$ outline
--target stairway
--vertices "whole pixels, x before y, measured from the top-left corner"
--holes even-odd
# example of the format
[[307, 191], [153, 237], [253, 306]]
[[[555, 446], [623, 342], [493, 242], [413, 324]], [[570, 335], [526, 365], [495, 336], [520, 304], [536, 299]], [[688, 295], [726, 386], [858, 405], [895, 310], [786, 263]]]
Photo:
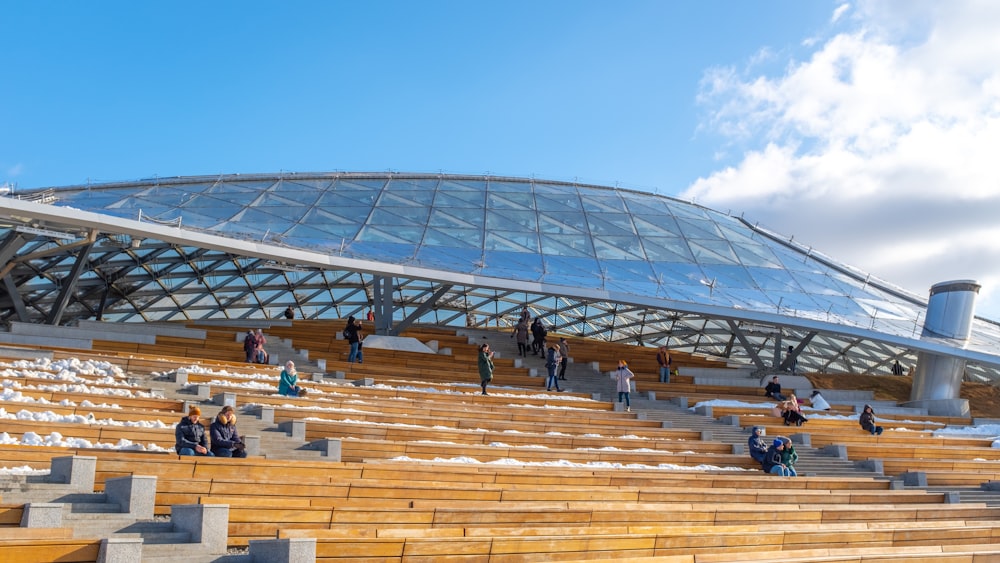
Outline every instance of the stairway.
[[[105, 492], [93, 493], [95, 458], [83, 456], [68, 456], [52, 460], [52, 475], [6, 475], [0, 478], [0, 494], [6, 503], [25, 505], [21, 525], [28, 527], [71, 528], [76, 539], [107, 539], [105, 559], [115, 561], [141, 557], [141, 561], [174, 561], [181, 559], [198, 563], [219, 561], [233, 563], [245, 560], [241, 554], [228, 554], [227, 547], [228, 507], [217, 505], [191, 505], [173, 506], [171, 517], [155, 517], [153, 511], [155, 500], [155, 477], [128, 476], [105, 480]], [[53, 483], [50, 479], [58, 480], [64, 477], [57, 467], [62, 462], [71, 477], [68, 483]]]

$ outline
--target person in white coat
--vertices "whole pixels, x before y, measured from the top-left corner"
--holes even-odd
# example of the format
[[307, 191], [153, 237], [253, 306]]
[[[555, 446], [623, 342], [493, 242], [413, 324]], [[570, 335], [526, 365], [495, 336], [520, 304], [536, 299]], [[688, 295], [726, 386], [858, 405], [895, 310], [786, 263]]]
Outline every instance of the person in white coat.
[[821, 394], [819, 390], [813, 390], [811, 394], [810, 401], [810, 406], [815, 409], [820, 410], [830, 410], [830, 405]]
[[614, 374], [616, 381], [616, 387], [618, 394], [618, 402], [620, 403], [624, 400], [626, 407], [626, 412], [630, 412], [630, 399], [631, 381], [635, 374], [627, 367], [627, 363], [620, 359], [618, 367]]

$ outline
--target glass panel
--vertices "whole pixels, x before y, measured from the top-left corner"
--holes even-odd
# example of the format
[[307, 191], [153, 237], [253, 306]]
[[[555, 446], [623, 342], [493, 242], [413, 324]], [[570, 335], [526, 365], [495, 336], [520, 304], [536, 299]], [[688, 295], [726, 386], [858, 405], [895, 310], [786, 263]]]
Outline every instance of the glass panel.
[[417, 254], [417, 260], [420, 265], [430, 268], [439, 268], [469, 272], [477, 270], [482, 261], [482, 254], [478, 248], [467, 250], [434, 246], [423, 246]]
[[681, 237], [644, 237], [642, 241], [643, 245], [643, 249], [648, 260], [656, 262], [670, 262], [674, 263], [683, 262], [693, 262], [694, 258], [686, 242]]
[[420, 242], [424, 232], [424, 228], [420, 226], [407, 226], [399, 225], [384, 227], [386, 226], [369, 226], [364, 227], [358, 235], [357, 240], [368, 242], [387, 242], [403, 244], [408, 242], [411, 246], [409, 255], [412, 255], [416, 249], [412, 246]]
[[539, 215], [539, 229], [542, 233], [559, 234], [573, 234], [577, 236], [587, 236], [587, 227], [583, 215], [579, 213], [567, 212], [548, 212]]
[[451, 208], [471, 208], [476, 209], [481, 216], [486, 197], [485, 192], [477, 191], [445, 192], [440, 190], [437, 194], [434, 200], [434, 207], [438, 209]]
[[[469, 229], [452, 228], [448, 229], [427, 229], [422, 244], [430, 246], [444, 246], [451, 247], [457, 252], [469, 248], [474, 248], [480, 255], [483, 242], [483, 231], [478, 229]], [[465, 269], [456, 266], [456, 271], [465, 271]]]
[[420, 228], [426, 224], [430, 209], [425, 207], [397, 207], [379, 206], [373, 211], [367, 222], [369, 225], [388, 226], [407, 226], [416, 228]]
[[732, 249], [726, 241], [718, 240], [694, 239], [688, 238], [688, 245], [694, 255], [696, 261], [703, 264], [733, 264], [737, 262], [736, 256]]
[[603, 260], [612, 260], [622, 258], [640, 261], [648, 267], [644, 259], [644, 253], [637, 236], [602, 236], [593, 238], [592, 241], [595, 251], [597, 257]]
[[460, 228], [467, 229], [474, 228], [482, 231], [485, 218], [482, 208], [462, 208], [452, 207], [447, 209], [437, 208], [433, 209], [430, 217], [428, 221], [428, 226], [438, 228]]
[[560, 212], [573, 211], [579, 214], [581, 206], [579, 198], [575, 192], [565, 192], [567, 193], [553, 194], [545, 196], [536, 193], [535, 200], [535, 207], [539, 213]]
[[541, 239], [541, 251], [546, 257], [550, 255], [565, 256], [589, 257], [593, 256], [593, 249], [588, 238], [577, 235], [544, 235]]
[[534, 213], [534, 197], [532, 193], [523, 189], [519, 192], [508, 192], [498, 193], [494, 192], [492, 183], [487, 201], [489, 209], [508, 209], [529, 210]]
[[595, 287], [595, 283], [603, 285], [603, 276], [597, 261], [591, 258], [551, 255], [546, 252], [543, 257], [545, 268], [545, 282], [563, 285], [578, 285], [586, 281], [588, 287]]
[[538, 281], [543, 271], [542, 257], [535, 253], [521, 253], [488, 251], [484, 253], [485, 266], [481, 270], [483, 275], [495, 277], [509, 276], [515, 279]]
[[519, 230], [530, 231], [533, 236], [537, 228], [535, 211], [493, 210], [492, 210], [486, 216], [486, 226], [487, 230]]
[[509, 231], [489, 230], [486, 234], [484, 249], [504, 251], [537, 253], [539, 248], [538, 236], [534, 232], [516, 231]]

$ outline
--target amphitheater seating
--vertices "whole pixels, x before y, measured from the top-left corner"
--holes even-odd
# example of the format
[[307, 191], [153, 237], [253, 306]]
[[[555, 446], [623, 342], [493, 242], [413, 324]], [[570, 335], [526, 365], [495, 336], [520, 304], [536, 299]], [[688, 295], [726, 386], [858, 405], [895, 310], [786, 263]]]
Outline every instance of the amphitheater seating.
[[[157, 339], [157, 351], [127, 350], [109, 342], [93, 354], [135, 373], [169, 372], [195, 363], [231, 374], [191, 374], [188, 379], [236, 394], [238, 403], [272, 407], [276, 422], [314, 417], [306, 423], [307, 438], [341, 437], [344, 461], [180, 458], [173, 454], [0, 445], [0, 465], [44, 466], [51, 457], [75, 452], [97, 457], [97, 490], [110, 478], [130, 474], [157, 476], [156, 515], [168, 514], [172, 504], [229, 504], [231, 546], [245, 546], [252, 539], [307, 537], [316, 539], [318, 561], [424, 562], [650, 560], [697, 563], [717, 561], [977, 561], [1000, 557], [1000, 509], [977, 503], [950, 503], [947, 494], [890, 487], [889, 481], [860, 477], [804, 477], [784, 480], [752, 470], [747, 456], [730, 454], [725, 443], [702, 441], [700, 432], [663, 427], [657, 422], [610, 410], [610, 404], [571, 394], [541, 396], [527, 388], [484, 397], [454, 382], [456, 372], [474, 377], [474, 348], [467, 339], [433, 328], [412, 331], [452, 349], [451, 356], [415, 357], [367, 350], [365, 367], [349, 366], [352, 377], [373, 377], [387, 387], [360, 387], [318, 382], [311, 385], [325, 393], [294, 399], [236, 387], [247, 379], [231, 372], [276, 377], [275, 368], [244, 364], [236, 329], [207, 331], [206, 339]], [[813, 420], [799, 430], [812, 433], [813, 445], [845, 444], [852, 458], [885, 454], [886, 473], [924, 466], [929, 478], [975, 475], [994, 479], [995, 457], [982, 439], [931, 437], [928, 431], [940, 425], [896, 421], [885, 424], [912, 430], [865, 436], [855, 421]], [[21, 507], [0, 505], [0, 560], [94, 560], [99, 542], [66, 538], [64, 530], [27, 538], [3, 527], [20, 521]], [[123, 409], [23, 405], [27, 408], [126, 420], [176, 419], [182, 401], [114, 397]], [[329, 355], [328, 366], [340, 366], [344, 350], [329, 322], [298, 321], [265, 331]], [[63, 428], [104, 441], [133, 435], [129, 428], [45, 423], [34, 427], [40, 433]], [[590, 353], [613, 362], [625, 353], [618, 345], [572, 340], [576, 361]], [[503, 367], [505, 376], [535, 388], [540, 381], [511, 363]], [[721, 391], [676, 379], [676, 390], [691, 395]], [[726, 469], [655, 469], [659, 463], [713, 464]], [[508, 462], [513, 458], [551, 464], [528, 466], [482, 463], [491, 460]], [[736, 409], [729, 413], [750, 425], [764, 418]], [[480, 463], [442, 463], [433, 458], [475, 457]], [[146, 436], [163, 434], [172, 443], [172, 431], [141, 429]], [[33, 427], [29, 421], [10, 424], [15, 433]], [[595, 465], [600, 461], [641, 464], [634, 467]], [[790, 432], [786, 426], [769, 424], [769, 434]], [[631, 363], [656, 362], [644, 352]], [[49, 400], [67, 394], [37, 392]], [[353, 409], [348, 415], [328, 409]], [[388, 461], [402, 455], [417, 459]], [[611, 444], [618, 450], [594, 450]]]

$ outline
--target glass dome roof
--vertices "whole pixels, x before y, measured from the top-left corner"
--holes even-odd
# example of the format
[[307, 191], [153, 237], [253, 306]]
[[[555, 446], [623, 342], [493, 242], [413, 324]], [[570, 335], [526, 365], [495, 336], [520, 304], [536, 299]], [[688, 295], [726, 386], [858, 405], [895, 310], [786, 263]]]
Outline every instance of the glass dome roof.
[[[113, 238], [115, 219], [244, 241], [274, 250], [255, 259], [231, 250], [214, 270], [200, 260], [193, 268], [190, 259], [172, 263], [171, 275], [157, 277], [153, 261], [142, 259], [158, 249], [153, 235], [117, 233], [148, 242], [119, 250], [135, 263], [135, 283], [156, 285], [172, 298], [174, 317], [253, 317], [268, 303], [302, 304], [305, 285], [290, 278], [323, 278], [328, 303], [322, 307], [315, 295], [306, 316], [347, 316], [338, 301], [349, 286], [371, 299], [365, 274], [396, 276], [397, 304], [405, 310], [407, 282], [429, 284], [409, 298], [424, 294], [435, 283], [448, 283], [457, 288], [439, 301], [465, 322], [471, 312], [487, 324], [507, 324], [506, 312], [527, 304], [548, 315], [558, 331], [604, 333], [609, 338], [681, 345], [695, 332], [701, 339], [699, 351], [716, 355], [732, 345], [734, 326], [745, 326], [744, 335], [763, 334], [758, 343], [761, 355], [780, 333], [788, 344], [810, 336], [814, 349], [828, 337], [831, 355], [842, 339], [878, 342], [852, 370], [866, 371], [911, 353], [920, 336], [927, 297], [914, 295], [736, 217], [672, 198], [616, 188], [515, 178], [440, 175], [331, 173], [162, 178], [132, 182], [33, 190], [17, 194], [21, 199], [44, 198], [49, 205], [97, 214], [107, 220], [102, 232]], [[967, 351], [987, 363], [1000, 354], [1000, 331], [995, 323], [977, 319]], [[148, 320], [167, 317], [122, 299], [104, 312], [125, 320], [138, 315]], [[178, 257], [200, 253], [210, 262], [220, 249], [174, 243], [162, 245]], [[236, 287], [255, 296], [248, 307], [235, 307], [232, 299], [219, 293]], [[173, 287], [184, 279], [197, 281], [201, 294], [180, 300]], [[263, 282], [261, 259], [270, 259], [283, 283]], [[295, 251], [329, 257], [330, 265], [294, 259]], [[589, 321], [585, 305], [593, 307], [596, 319], [625, 315], [610, 324]], [[274, 292], [272, 300], [256, 294]], [[106, 257], [107, 265], [123, 259]]]

